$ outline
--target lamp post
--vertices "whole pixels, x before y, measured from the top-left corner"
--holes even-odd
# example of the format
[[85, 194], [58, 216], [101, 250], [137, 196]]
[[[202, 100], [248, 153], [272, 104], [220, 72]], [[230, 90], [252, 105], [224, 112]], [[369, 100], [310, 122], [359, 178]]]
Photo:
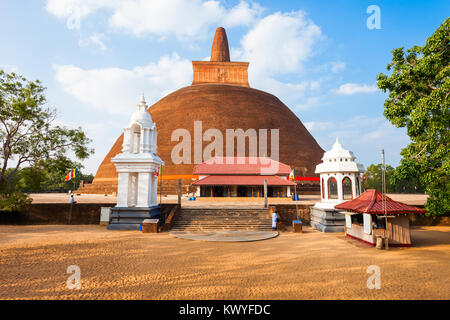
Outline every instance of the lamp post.
[[389, 249], [388, 242], [388, 234], [387, 229], [388, 227], [387, 222], [386, 193], [386, 173], [385, 160], [385, 156], [384, 147], [382, 150], [382, 195], [383, 208], [385, 220], [385, 249], [387, 250]]

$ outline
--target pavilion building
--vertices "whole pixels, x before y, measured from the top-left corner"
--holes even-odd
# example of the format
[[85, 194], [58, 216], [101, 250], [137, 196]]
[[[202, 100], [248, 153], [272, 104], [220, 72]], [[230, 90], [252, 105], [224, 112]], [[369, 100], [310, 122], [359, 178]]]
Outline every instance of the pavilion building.
[[321, 201], [316, 203], [311, 209], [311, 225], [318, 230], [325, 232], [344, 232], [345, 216], [334, 207], [341, 203], [358, 197], [361, 193], [361, 180], [360, 175], [364, 170], [364, 166], [355, 161], [356, 158], [352, 151], [344, 149], [337, 138], [331, 150], [325, 152], [322, 158], [323, 162], [317, 165], [315, 173], [320, 174]]
[[259, 157], [214, 157], [194, 167], [193, 175], [198, 175], [199, 179], [191, 184], [197, 188], [196, 195], [202, 197], [264, 197], [264, 181], [267, 181], [268, 197], [291, 197], [291, 189], [297, 185], [288, 179], [289, 175], [292, 170], [289, 166], [269, 158]]

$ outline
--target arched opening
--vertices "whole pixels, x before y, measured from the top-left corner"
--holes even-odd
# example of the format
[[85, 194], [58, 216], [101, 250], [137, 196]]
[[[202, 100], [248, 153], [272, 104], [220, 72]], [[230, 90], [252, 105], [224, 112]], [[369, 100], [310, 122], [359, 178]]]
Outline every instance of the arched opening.
[[330, 177], [328, 180], [327, 185], [328, 183], [328, 198], [331, 199], [338, 199], [338, 193], [337, 182], [335, 178], [334, 177]]
[[344, 177], [342, 181], [343, 197], [344, 200], [349, 200], [353, 199], [352, 188], [352, 183], [350, 178], [348, 177]]
[[131, 130], [130, 135], [131, 133], [130, 146], [130, 152], [133, 153], [139, 153], [140, 148], [141, 128], [139, 124], [136, 123], [131, 126]]

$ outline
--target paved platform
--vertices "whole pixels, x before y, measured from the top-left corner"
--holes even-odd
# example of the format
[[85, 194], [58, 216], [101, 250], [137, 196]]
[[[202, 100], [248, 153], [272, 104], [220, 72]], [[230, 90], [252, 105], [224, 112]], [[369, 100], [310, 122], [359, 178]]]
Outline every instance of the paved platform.
[[[196, 201], [189, 201], [187, 196], [183, 194], [182, 201], [182, 207], [216, 207], [239, 206], [262, 207], [264, 204], [264, 198], [250, 198], [244, 197], [220, 198], [198, 197]], [[308, 195], [300, 194], [300, 201], [294, 201], [290, 198], [268, 198], [269, 205], [280, 205], [285, 204], [296, 205], [313, 205], [320, 200], [320, 195]], [[29, 196], [33, 199], [33, 203], [68, 203], [70, 196], [66, 193], [33, 193]], [[75, 195], [76, 203], [102, 203], [115, 204], [117, 201], [117, 197], [113, 195], [85, 194]], [[426, 202], [428, 195], [422, 194], [387, 194], [394, 200], [403, 202], [409, 205], [422, 205]], [[178, 197], [175, 195], [169, 195], [161, 197], [158, 195], [158, 203], [173, 203], [177, 203]]]
[[[332, 299], [383, 300], [448, 299], [450, 290], [450, 227], [415, 227], [411, 229], [412, 248], [391, 248], [387, 250], [378, 250], [339, 234], [320, 232], [304, 225], [303, 233], [281, 232], [279, 236], [267, 241], [241, 242], [223, 242], [189, 241], [171, 236], [167, 232], [155, 233], [144, 233], [137, 231], [111, 231], [99, 225], [46, 225], [10, 226], [0, 225], [0, 299], [99, 299], [210, 300], [214, 299], [225, 300]], [[71, 290], [67, 288], [67, 267], [76, 264], [81, 268], [81, 290]], [[381, 290], [369, 290], [366, 285], [368, 277], [367, 268], [372, 265], [380, 266], [381, 273]]]
[[198, 231], [194, 232], [186, 231], [171, 231], [169, 235], [179, 238], [191, 240], [211, 241], [218, 242], [245, 242], [258, 241], [270, 239], [276, 237], [280, 234], [275, 231]]

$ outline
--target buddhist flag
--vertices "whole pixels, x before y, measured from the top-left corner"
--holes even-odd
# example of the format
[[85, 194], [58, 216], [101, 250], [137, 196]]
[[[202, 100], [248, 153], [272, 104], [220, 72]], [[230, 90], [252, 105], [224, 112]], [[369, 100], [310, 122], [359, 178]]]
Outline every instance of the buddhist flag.
[[78, 170], [76, 169], [71, 170], [69, 173], [68, 172], [64, 180], [65, 181], [69, 181], [74, 178], [78, 176]]
[[161, 175], [162, 166], [161, 164], [159, 168], [155, 173], [154, 171], [154, 175], [158, 177], [159, 176]]
[[289, 176], [289, 180], [291, 181], [295, 180], [295, 169], [294, 169], [290, 172]]

